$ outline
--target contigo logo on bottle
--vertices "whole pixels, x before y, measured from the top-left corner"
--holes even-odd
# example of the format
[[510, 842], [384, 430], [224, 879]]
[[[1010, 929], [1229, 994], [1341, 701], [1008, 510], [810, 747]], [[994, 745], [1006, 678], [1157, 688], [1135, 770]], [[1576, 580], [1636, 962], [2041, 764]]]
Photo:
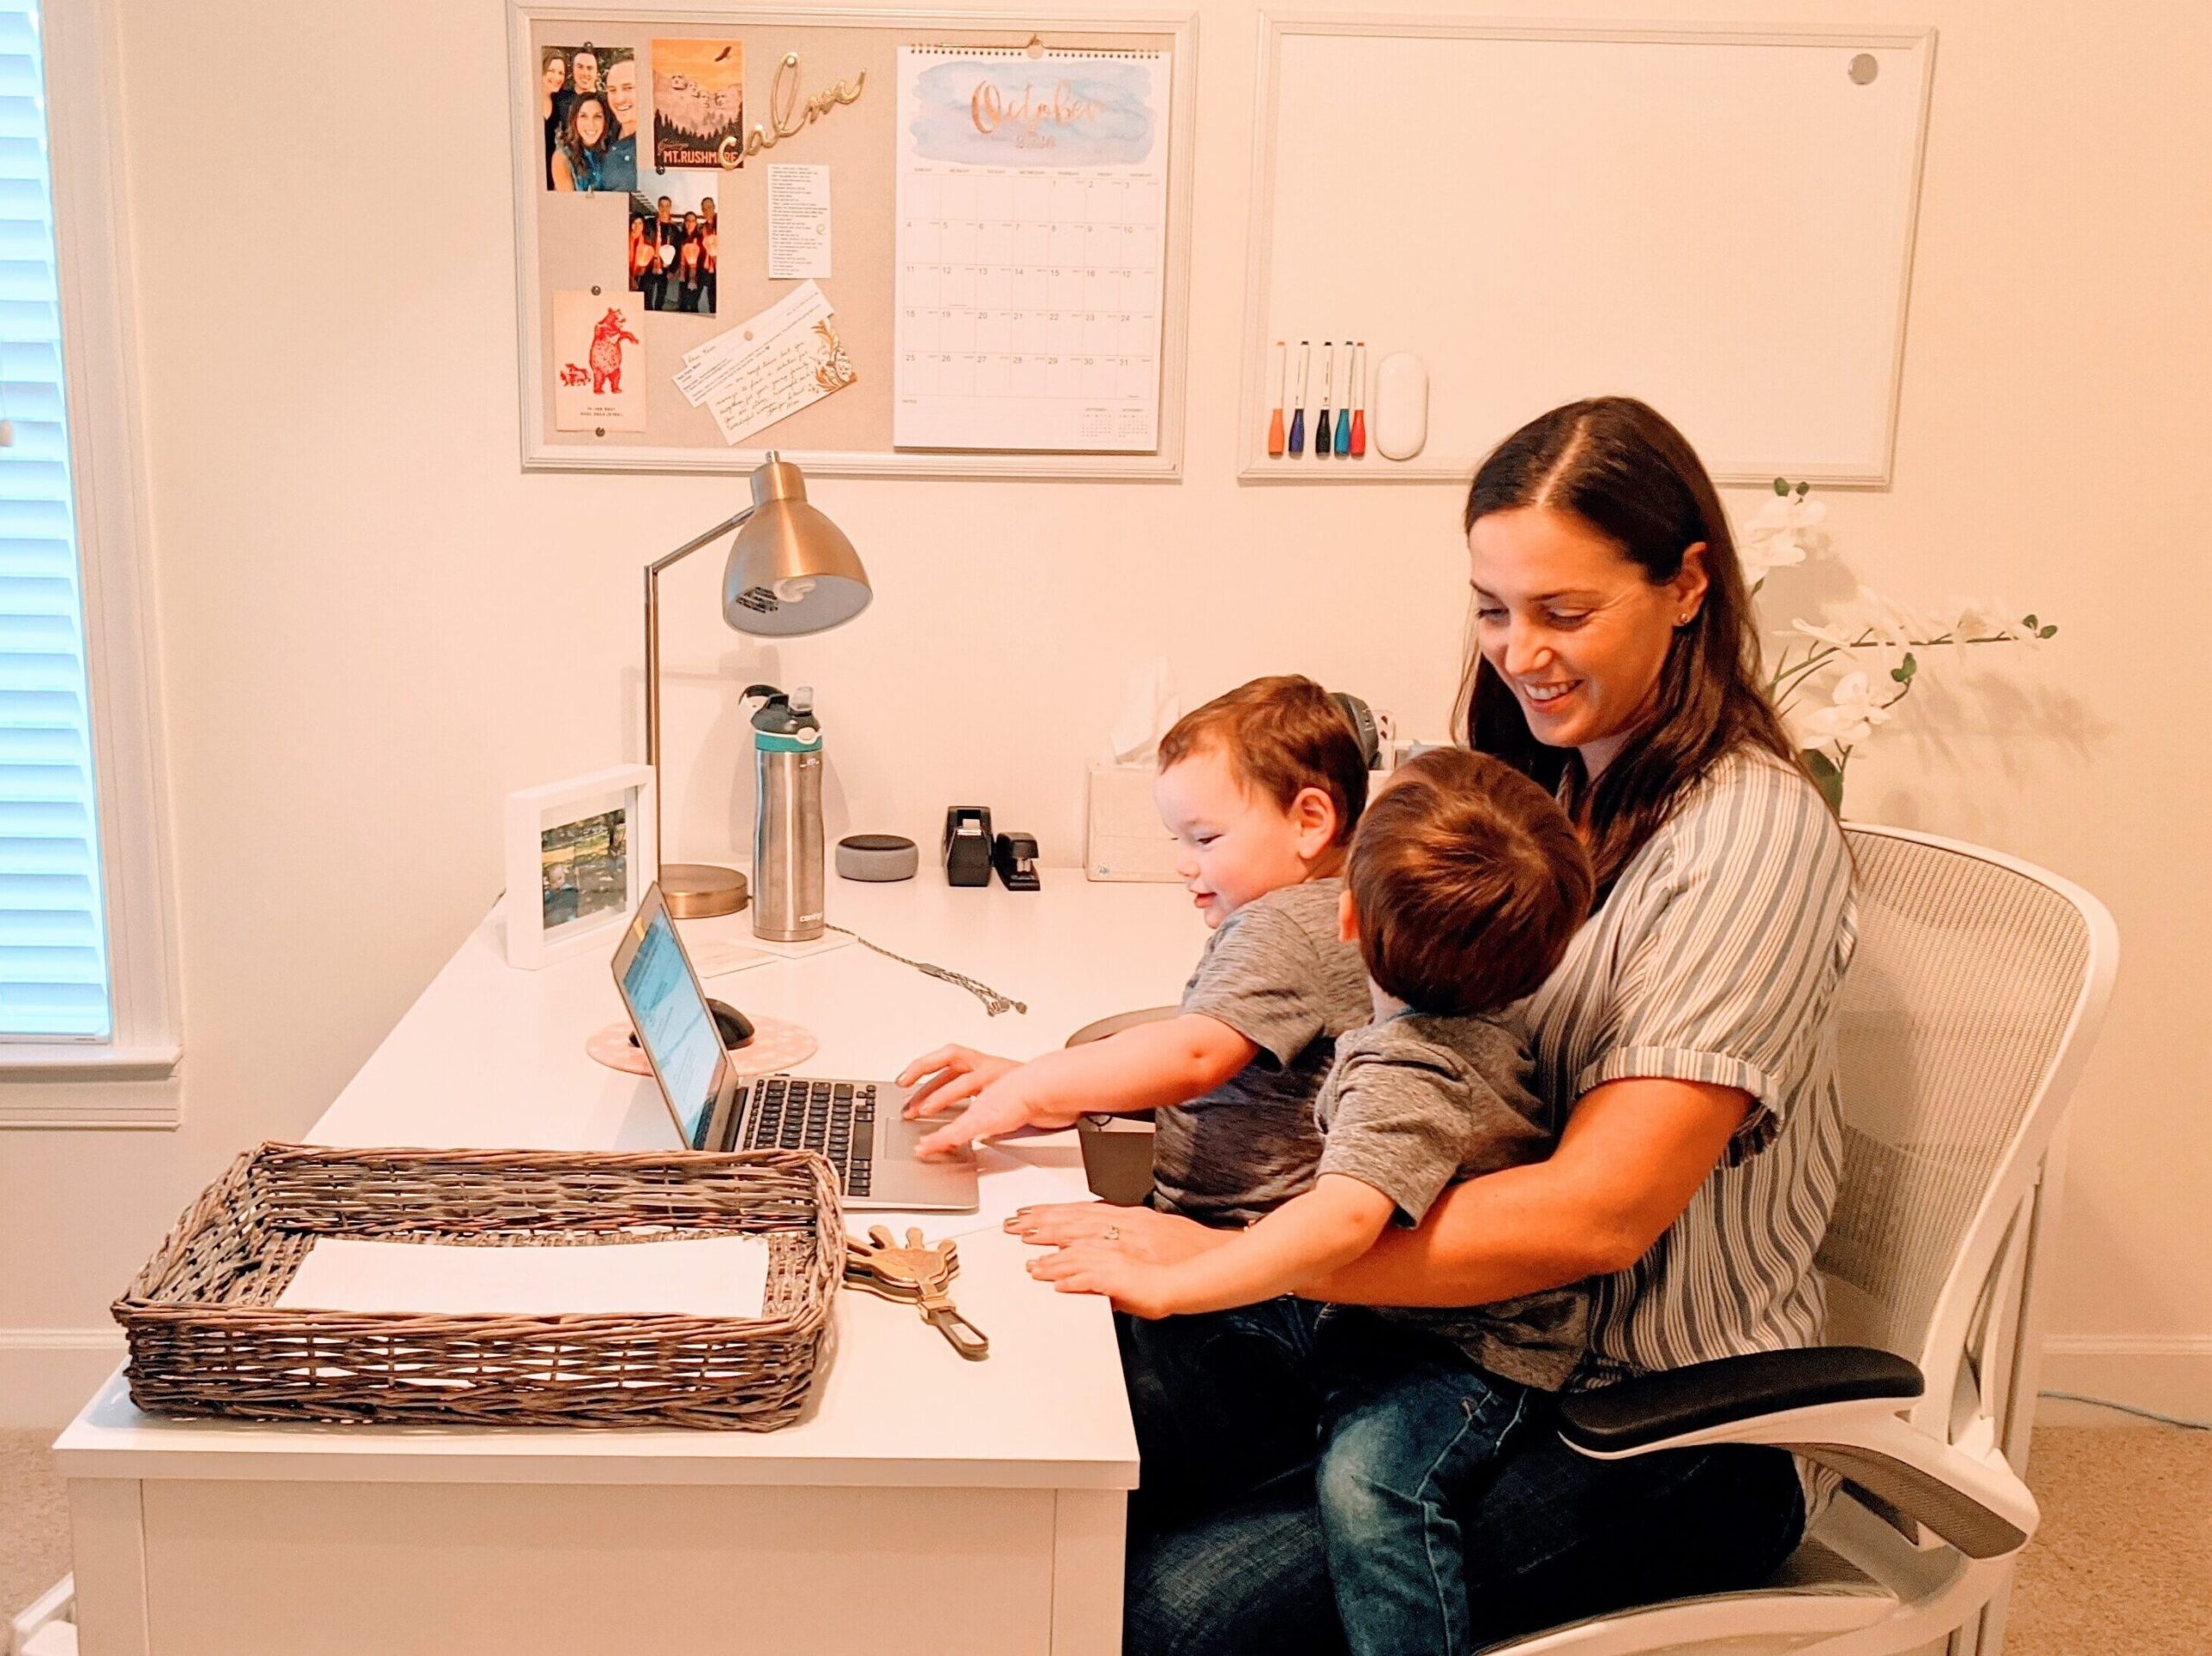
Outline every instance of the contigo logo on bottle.
[[813, 768], [819, 768], [822, 763], [821, 754], [817, 752], [800, 755], [798, 766], [802, 769]]
[[823, 920], [823, 911], [817, 910], [801, 914], [798, 917], [802, 925], [813, 924]]

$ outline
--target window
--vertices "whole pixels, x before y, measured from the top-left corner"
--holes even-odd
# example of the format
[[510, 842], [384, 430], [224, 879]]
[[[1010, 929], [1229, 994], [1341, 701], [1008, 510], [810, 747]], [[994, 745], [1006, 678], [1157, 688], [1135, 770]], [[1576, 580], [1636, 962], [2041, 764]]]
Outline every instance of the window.
[[108, 1040], [112, 1022], [79, 574], [71, 482], [42, 65], [35, 6], [0, 3], [0, 1039]]
[[106, 4], [41, 5], [35, 0], [0, 0], [0, 1126], [173, 1121], [173, 1106], [139, 1093], [20, 1083], [166, 1077], [177, 1060], [175, 973], [153, 694], [157, 680], [141, 559], [140, 466], [128, 325], [128, 264], [112, 120], [111, 22]]

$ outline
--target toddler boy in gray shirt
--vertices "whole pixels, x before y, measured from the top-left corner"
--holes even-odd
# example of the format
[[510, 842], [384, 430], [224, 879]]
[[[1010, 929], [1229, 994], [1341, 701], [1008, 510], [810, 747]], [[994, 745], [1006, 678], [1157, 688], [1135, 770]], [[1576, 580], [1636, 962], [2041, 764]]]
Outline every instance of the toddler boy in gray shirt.
[[[1314, 1184], [1231, 1240], [1173, 1265], [1147, 1264], [1103, 1250], [1081, 1269], [1058, 1273], [1060, 1289], [1106, 1294], [1146, 1318], [1227, 1310], [1309, 1288], [1370, 1249], [1389, 1223], [1418, 1224], [1449, 1183], [1543, 1158], [1557, 1139], [1551, 1110], [1534, 1094], [1517, 1007], [1556, 967], [1592, 901], [1588, 859], [1565, 815], [1542, 788], [1491, 757], [1441, 749], [1403, 765], [1369, 807], [1350, 853], [1340, 924], [1357, 943], [1371, 987], [1372, 1020], [1342, 1035], [1315, 1109], [1325, 1137]], [[1328, 1308], [1307, 1360], [1323, 1406], [1318, 1502], [1340, 1616], [1353, 1656], [1471, 1650], [1466, 1588], [1452, 1505], [1480, 1484], [1527, 1410], [1529, 1393], [1557, 1391], [1585, 1350], [1588, 1292], [1576, 1287], [1455, 1310]]]
[[1310, 1187], [1321, 1145], [1313, 1108], [1338, 1036], [1372, 1015], [1364, 966], [1338, 924], [1346, 847], [1367, 798], [1367, 765], [1349, 721], [1320, 686], [1302, 676], [1255, 679], [1184, 716], [1160, 742], [1154, 800], [1179, 846], [1178, 870], [1212, 933], [1173, 1018], [1138, 1025], [1103, 1039], [1018, 1064], [960, 1047], [944, 1047], [911, 1063], [898, 1079], [914, 1088], [906, 1114], [930, 1117], [966, 1100], [967, 1110], [920, 1145], [925, 1156], [1025, 1126], [1068, 1126], [1080, 1113], [1156, 1111], [1154, 1204], [1213, 1226], [1243, 1226]]

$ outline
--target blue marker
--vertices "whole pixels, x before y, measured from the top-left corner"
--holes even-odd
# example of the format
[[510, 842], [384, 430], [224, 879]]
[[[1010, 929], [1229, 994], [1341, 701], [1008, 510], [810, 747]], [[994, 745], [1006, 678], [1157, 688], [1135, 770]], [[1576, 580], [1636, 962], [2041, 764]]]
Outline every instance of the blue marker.
[[1353, 407], [1357, 401], [1357, 347], [1348, 340], [1346, 402], [1337, 420], [1334, 434], [1334, 454], [1339, 457], [1349, 457], [1351, 451], [1351, 437], [1354, 422]]

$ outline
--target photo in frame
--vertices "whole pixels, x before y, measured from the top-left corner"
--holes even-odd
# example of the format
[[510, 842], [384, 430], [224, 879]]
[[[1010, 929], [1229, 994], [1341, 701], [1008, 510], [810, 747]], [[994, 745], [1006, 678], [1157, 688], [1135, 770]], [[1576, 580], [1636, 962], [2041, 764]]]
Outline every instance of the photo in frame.
[[519, 968], [534, 969], [588, 950], [612, 949], [656, 875], [653, 771], [645, 765], [625, 765], [508, 795], [505, 809], [504, 914], [507, 963]]

